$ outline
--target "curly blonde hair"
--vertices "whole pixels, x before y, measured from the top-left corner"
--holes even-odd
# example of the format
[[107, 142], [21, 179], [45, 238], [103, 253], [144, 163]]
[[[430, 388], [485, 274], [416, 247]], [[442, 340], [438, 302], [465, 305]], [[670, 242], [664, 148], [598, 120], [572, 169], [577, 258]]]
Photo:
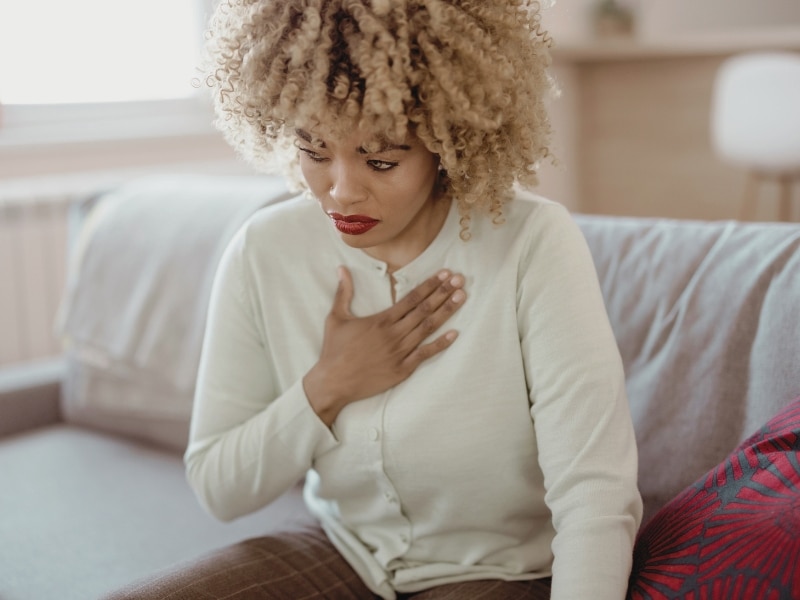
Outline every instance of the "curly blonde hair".
[[458, 202], [464, 228], [475, 206], [487, 210], [500, 219], [502, 205], [513, 195], [513, 185], [536, 186], [538, 165], [549, 153], [550, 126], [543, 101], [553, 85], [548, 74], [550, 38], [541, 26], [540, 2], [528, 0], [224, 0], [216, 9], [207, 32], [205, 82], [212, 90], [217, 117], [216, 124], [230, 144], [259, 171], [282, 171], [298, 190], [304, 188], [295, 143], [295, 129], [313, 123], [360, 129], [400, 141], [412, 130], [429, 151], [439, 156], [447, 193]]

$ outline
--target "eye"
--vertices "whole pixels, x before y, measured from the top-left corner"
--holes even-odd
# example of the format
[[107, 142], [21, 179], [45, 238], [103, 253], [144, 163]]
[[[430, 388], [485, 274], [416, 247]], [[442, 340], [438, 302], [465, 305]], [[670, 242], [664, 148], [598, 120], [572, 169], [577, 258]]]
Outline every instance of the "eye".
[[381, 172], [390, 170], [399, 164], [395, 162], [386, 161], [382, 160], [373, 159], [366, 162], [373, 170]]
[[313, 150], [308, 148], [300, 147], [299, 150], [305, 154], [308, 158], [314, 162], [322, 162], [326, 159], [324, 157]]

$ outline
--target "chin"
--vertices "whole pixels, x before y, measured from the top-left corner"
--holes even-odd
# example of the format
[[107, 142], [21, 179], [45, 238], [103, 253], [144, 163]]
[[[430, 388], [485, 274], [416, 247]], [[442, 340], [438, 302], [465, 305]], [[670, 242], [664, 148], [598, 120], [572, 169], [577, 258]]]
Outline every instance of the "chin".
[[339, 232], [340, 237], [344, 243], [353, 248], [364, 249], [372, 247], [378, 244], [378, 243], [369, 233], [360, 235], [351, 235]]

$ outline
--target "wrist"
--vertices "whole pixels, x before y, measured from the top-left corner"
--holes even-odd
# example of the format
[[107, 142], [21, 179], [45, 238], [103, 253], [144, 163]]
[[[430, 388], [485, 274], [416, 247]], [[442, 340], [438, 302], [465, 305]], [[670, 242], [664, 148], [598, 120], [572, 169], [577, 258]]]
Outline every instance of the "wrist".
[[332, 425], [344, 405], [340, 395], [335, 392], [334, 387], [331, 383], [331, 378], [326, 376], [325, 369], [317, 363], [303, 378], [302, 383], [306, 397], [312, 409], [317, 415], [328, 427]]

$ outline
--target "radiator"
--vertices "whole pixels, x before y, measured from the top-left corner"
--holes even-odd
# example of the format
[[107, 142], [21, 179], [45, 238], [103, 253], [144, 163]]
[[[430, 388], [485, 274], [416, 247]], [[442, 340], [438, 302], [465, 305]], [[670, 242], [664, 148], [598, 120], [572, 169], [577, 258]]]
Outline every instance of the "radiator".
[[60, 354], [61, 346], [54, 333], [54, 320], [65, 284], [69, 206], [79, 199], [77, 195], [58, 193], [27, 195], [7, 192], [0, 195], [0, 367], [52, 357]]

